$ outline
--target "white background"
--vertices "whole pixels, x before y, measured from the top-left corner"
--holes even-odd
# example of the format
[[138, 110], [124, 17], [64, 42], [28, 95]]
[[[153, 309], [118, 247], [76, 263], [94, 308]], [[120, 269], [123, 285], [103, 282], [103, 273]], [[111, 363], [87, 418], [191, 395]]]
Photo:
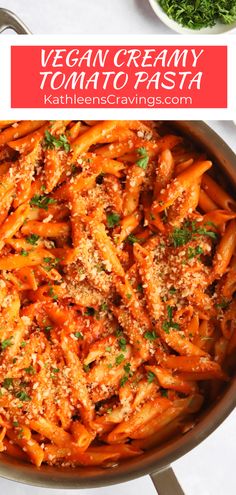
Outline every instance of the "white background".
[[[149, 34], [171, 34], [171, 31], [160, 22], [152, 11], [147, 0], [41, 0], [37, 2], [33, 0], [1, 0], [1, 6], [12, 10], [18, 14], [35, 34]], [[234, 411], [221, 427], [198, 447], [188, 454], [173, 464], [177, 476], [187, 495], [236, 495], [236, 475], [235, 470], [236, 448], [236, 436], [235, 431], [236, 411]], [[136, 481], [102, 489], [84, 490], [83, 495], [154, 495], [155, 491], [149, 478], [144, 477]], [[57, 491], [29, 487], [0, 479], [0, 495], [54, 495]], [[236, 129], [231, 122], [214, 121], [209, 123], [230, 145], [236, 153]], [[70, 491], [62, 490], [57, 492], [62, 495], [70, 495]], [[209, 117], [213, 119], [213, 112], [209, 111]], [[172, 114], [172, 118], [176, 118], [176, 114]], [[2, 114], [1, 118], [6, 118]]]

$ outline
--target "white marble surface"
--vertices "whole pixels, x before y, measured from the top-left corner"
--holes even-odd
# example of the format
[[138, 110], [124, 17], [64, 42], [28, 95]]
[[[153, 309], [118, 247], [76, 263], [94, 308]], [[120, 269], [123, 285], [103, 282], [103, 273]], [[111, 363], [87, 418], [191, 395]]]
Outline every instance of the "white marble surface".
[[[199, 446], [173, 464], [175, 472], [186, 494], [187, 495], [235, 495], [236, 491], [236, 477], [235, 470], [236, 448], [236, 436], [235, 432], [236, 414], [236, 409], [219, 428]], [[153, 495], [156, 493], [149, 477], [143, 477], [138, 480], [114, 486], [101, 489], [83, 490], [83, 495]], [[0, 495], [53, 495], [57, 491], [30, 487], [23, 485], [0, 479]], [[211, 125], [232, 148], [236, 153], [236, 127], [232, 122], [214, 121], [207, 121]], [[69, 495], [70, 490], [60, 490], [60, 495]]]
[[33, 0], [1, 0], [1, 7], [5, 7], [13, 11], [20, 16], [34, 34], [90, 34], [104, 33], [111, 34], [169, 34], [173, 32], [159, 21], [149, 4], [148, 0], [41, 0], [37, 2]]

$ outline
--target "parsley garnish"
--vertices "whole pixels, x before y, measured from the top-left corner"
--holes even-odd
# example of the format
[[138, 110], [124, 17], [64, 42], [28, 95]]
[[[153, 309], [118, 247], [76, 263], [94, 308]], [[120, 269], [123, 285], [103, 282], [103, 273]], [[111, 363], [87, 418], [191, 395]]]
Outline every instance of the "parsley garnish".
[[154, 373], [150, 371], [148, 371], [147, 376], [148, 383], [152, 383], [155, 379], [156, 378]]
[[130, 377], [134, 374], [133, 373], [131, 370], [131, 365], [130, 363], [126, 363], [123, 368], [124, 368], [125, 374], [121, 379], [120, 382], [120, 387], [123, 387], [127, 381], [129, 377]]
[[157, 339], [157, 335], [155, 331], [153, 330], [152, 332], [150, 331], [145, 332], [144, 334], [144, 338], [148, 340], [153, 341], [156, 339]]
[[27, 243], [28, 243], [32, 245], [36, 245], [40, 237], [41, 236], [39, 236], [36, 234], [31, 234], [30, 236], [26, 237], [26, 239]]
[[83, 340], [84, 337], [81, 332], [75, 332], [74, 334], [77, 340], [78, 339]]
[[195, 247], [188, 247], [187, 251], [187, 255], [188, 259], [191, 259], [195, 257], [200, 256], [203, 252], [203, 250], [201, 246], [197, 246]]
[[115, 212], [111, 212], [113, 213], [108, 213], [107, 216], [107, 223], [109, 228], [112, 228], [119, 224], [120, 219], [120, 215], [119, 215]]
[[122, 362], [125, 358], [124, 354], [121, 354], [117, 356], [115, 362], [116, 365], [118, 365], [122, 363]]
[[162, 397], [168, 397], [168, 390], [164, 389], [161, 389], [160, 392]]
[[87, 374], [90, 370], [90, 365], [88, 364], [84, 364], [83, 369]]
[[31, 399], [31, 398], [25, 391], [21, 390], [15, 393], [17, 394], [15, 394], [16, 398], [17, 398], [22, 401], [30, 401]]
[[169, 290], [169, 293], [172, 295], [176, 293], [176, 288], [172, 286]]
[[24, 257], [28, 256], [29, 252], [27, 250], [23, 249], [20, 251], [20, 255], [22, 256], [26, 256]]
[[50, 271], [57, 266], [57, 265], [60, 261], [60, 258], [45, 257], [44, 256], [43, 261], [48, 264], [45, 266], [43, 266], [44, 270], [48, 271], [48, 272]]
[[7, 348], [8, 347], [13, 345], [12, 338], [13, 340], [13, 336], [9, 337], [9, 338], [2, 341], [1, 345], [1, 349], [3, 350]]
[[107, 303], [103, 303], [100, 307], [100, 310], [103, 311], [107, 311], [108, 307]]
[[228, 300], [223, 298], [221, 302], [220, 302], [215, 305], [217, 309], [218, 308], [221, 309], [225, 309], [229, 306], [229, 302]]
[[28, 366], [30, 367], [24, 368], [24, 370], [27, 374], [34, 375], [36, 372], [32, 365]]
[[169, 333], [171, 327], [172, 328], [178, 330], [179, 328], [179, 324], [174, 322], [173, 319], [173, 309], [171, 306], [167, 306], [167, 308], [168, 320], [165, 320], [162, 325], [163, 330], [167, 333]]
[[121, 350], [124, 351], [126, 350], [126, 339], [123, 337], [119, 339], [118, 343]]
[[49, 292], [49, 296], [52, 297], [53, 300], [56, 301], [58, 300], [58, 295], [54, 293], [53, 287], [50, 287]]
[[141, 243], [144, 242], [144, 239], [141, 239], [137, 237], [133, 234], [129, 234], [131, 235], [128, 235], [127, 239], [125, 240], [131, 244], [137, 243]]
[[124, 375], [120, 380], [120, 387], [123, 387], [126, 383], [127, 382], [129, 377], [126, 375]]
[[145, 170], [147, 167], [149, 159], [149, 157], [147, 153], [147, 151], [145, 147], [141, 147], [137, 149], [137, 153], [140, 158], [137, 160], [136, 165]]
[[70, 143], [69, 143], [66, 135], [64, 134], [62, 134], [57, 138], [51, 134], [47, 129], [45, 132], [44, 144], [46, 148], [48, 148], [53, 149], [54, 147], [58, 148], [62, 148], [67, 152], [71, 151], [70, 150]]
[[31, 198], [30, 203], [31, 206], [35, 206], [41, 209], [43, 209], [48, 210], [48, 206], [51, 204], [55, 204], [56, 202], [56, 200], [50, 197], [49, 196], [36, 194]]
[[[198, 235], [204, 235], [209, 237], [215, 240], [217, 239], [217, 234], [203, 227], [197, 227], [195, 222], [194, 221], [190, 222], [186, 221], [188, 222], [185, 222], [182, 228], [175, 228], [171, 234], [170, 237], [171, 243], [172, 243], [174, 247], [181, 247], [186, 244], [193, 239], [196, 239], [197, 234]], [[200, 249], [200, 247], [197, 248]]]
[[5, 378], [2, 384], [2, 387], [6, 389], [8, 389], [13, 386], [13, 378]]
[[234, 0], [193, 0], [189, 1], [185, 0], [159, 0], [160, 5], [167, 15], [178, 23], [191, 29], [199, 30], [204, 27], [211, 27], [215, 25], [218, 20], [223, 23], [228, 24], [233, 23], [236, 19], [236, 8]]
[[14, 427], [18, 427], [19, 426], [19, 422], [17, 421], [13, 421], [13, 423], [12, 423]]

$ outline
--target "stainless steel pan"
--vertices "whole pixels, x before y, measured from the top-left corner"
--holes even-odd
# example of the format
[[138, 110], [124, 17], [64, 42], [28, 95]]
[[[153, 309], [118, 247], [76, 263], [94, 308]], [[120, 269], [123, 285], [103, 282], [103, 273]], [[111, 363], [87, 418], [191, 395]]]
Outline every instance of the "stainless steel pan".
[[6, 30], [6, 29], [10, 29], [14, 30], [17, 34], [31, 34], [30, 30], [27, 27], [18, 17], [17, 15], [10, 11], [4, 8], [0, 8], [0, 33]]
[[[44, 487], [70, 489], [102, 487], [134, 479], [149, 473], [159, 495], [185, 495], [169, 465], [195, 447], [218, 427], [236, 406], [236, 375], [222, 393], [216, 404], [212, 404], [199, 418], [198, 424], [190, 431], [183, 436], [173, 439], [146, 452], [138, 458], [128, 459], [113, 468], [88, 468], [84, 467], [73, 469], [65, 469], [47, 466], [43, 466], [39, 469], [32, 465], [0, 454], [0, 476], [5, 478], [23, 483]], [[236, 191], [236, 156], [219, 136], [205, 124], [200, 121], [176, 121], [171, 123], [182, 133], [187, 135], [211, 157], [221, 171], [228, 180], [230, 187]], [[29, 30], [14, 14], [4, 9], [0, 9], [0, 32], [8, 28], [14, 29], [19, 34], [28, 34]]]

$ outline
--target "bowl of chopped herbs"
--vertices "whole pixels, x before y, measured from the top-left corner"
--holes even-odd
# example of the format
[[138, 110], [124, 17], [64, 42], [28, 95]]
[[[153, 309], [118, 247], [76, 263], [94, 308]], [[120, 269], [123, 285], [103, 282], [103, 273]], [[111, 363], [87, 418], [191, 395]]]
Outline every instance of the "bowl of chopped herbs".
[[217, 34], [229, 32], [236, 28], [236, 0], [149, 0], [149, 2], [157, 16], [169, 27], [176, 32], [188, 34], [188, 33], [197, 34]]

